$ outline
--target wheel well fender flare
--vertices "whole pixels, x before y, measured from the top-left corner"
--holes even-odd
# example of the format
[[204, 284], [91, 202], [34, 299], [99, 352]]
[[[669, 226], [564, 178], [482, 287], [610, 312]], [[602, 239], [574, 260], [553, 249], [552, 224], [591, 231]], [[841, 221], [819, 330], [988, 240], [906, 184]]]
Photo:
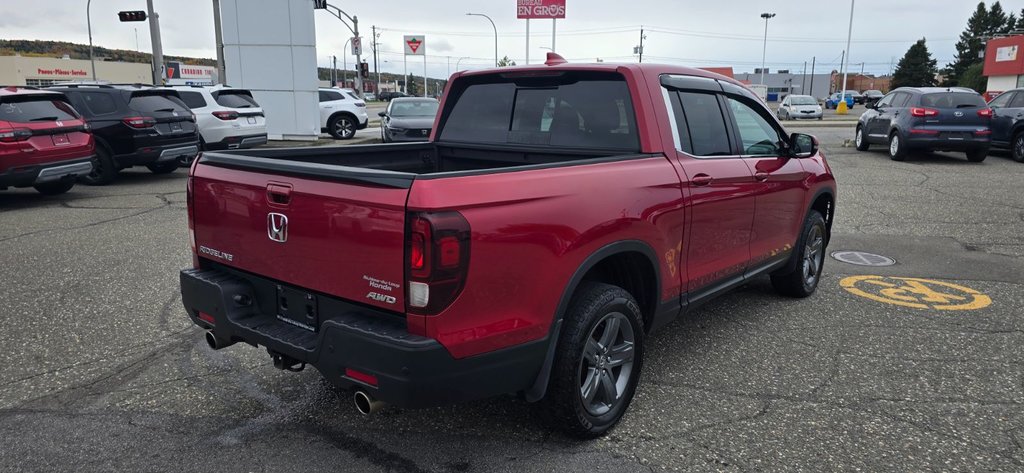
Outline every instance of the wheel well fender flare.
[[[835, 196], [831, 189], [824, 188], [817, 191], [808, 202], [804, 213], [805, 218], [802, 222], [805, 222], [807, 217], [814, 208], [815, 203], [823, 196], [827, 196], [831, 202], [830, 208], [826, 215], [822, 215], [825, 221], [826, 230], [825, 241], [826, 247], [831, 237], [831, 231], [835, 210]], [[797, 252], [795, 246], [785, 266], [777, 271], [784, 273], [792, 270], [796, 267], [797, 261]], [[798, 234], [797, 240], [794, 244], [798, 243], [802, 235]], [[801, 233], [804, 224], [801, 223]]]
[[624, 240], [611, 243], [600, 248], [586, 257], [570, 278], [559, 300], [549, 331], [545, 358], [533, 385], [526, 390], [525, 397], [528, 402], [537, 402], [545, 396], [563, 321], [573, 296], [586, 274], [604, 259], [621, 253], [638, 252], [648, 258], [655, 272], [655, 293], [660, 298], [661, 290], [661, 281], [660, 268], [656, 254], [652, 247], [645, 242], [638, 240]]
[[327, 122], [329, 126], [330, 122], [341, 116], [347, 116], [351, 118], [357, 122], [356, 124], [358, 125], [358, 120], [355, 115], [351, 112], [347, 111], [337, 111], [329, 116]]

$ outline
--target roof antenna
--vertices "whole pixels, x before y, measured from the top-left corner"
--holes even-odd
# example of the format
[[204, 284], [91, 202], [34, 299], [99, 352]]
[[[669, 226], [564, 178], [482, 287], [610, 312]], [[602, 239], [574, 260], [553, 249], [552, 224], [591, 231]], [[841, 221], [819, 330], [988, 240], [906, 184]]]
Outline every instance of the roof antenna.
[[547, 52], [546, 58], [545, 65], [550, 66], [558, 65], [568, 63], [563, 57], [558, 54], [554, 52]]

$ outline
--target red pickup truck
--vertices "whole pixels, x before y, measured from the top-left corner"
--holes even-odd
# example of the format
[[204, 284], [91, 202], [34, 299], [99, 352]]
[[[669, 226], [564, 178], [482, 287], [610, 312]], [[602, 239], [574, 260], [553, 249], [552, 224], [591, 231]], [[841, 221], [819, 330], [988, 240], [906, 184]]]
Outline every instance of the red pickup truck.
[[188, 216], [194, 267], [180, 272], [183, 303], [194, 323], [207, 330], [207, 342], [216, 350], [240, 341], [267, 348], [278, 368], [297, 370], [309, 363], [340, 388], [354, 389], [357, 408], [367, 414], [385, 403], [416, 408], [510, 393], [545, 403], [553, 420], [573, 434], [586, 437], [603, 434], [620, 419], [633, 397], [644, 360], [644, 338], [688, 310], [753, 278], [768, 275], [779, 292], [796, 298], [811, 295], [818, 284], [834, 212], [835, 182], [813, 136], [787, 133], [756, 95], [732, 79], [696, 69], [652, 64], [570, 64], [551, 54], [544, 65], [455, 73], [442, 101], [429, 143], [207, 152], [193, 164], [188, 182]]

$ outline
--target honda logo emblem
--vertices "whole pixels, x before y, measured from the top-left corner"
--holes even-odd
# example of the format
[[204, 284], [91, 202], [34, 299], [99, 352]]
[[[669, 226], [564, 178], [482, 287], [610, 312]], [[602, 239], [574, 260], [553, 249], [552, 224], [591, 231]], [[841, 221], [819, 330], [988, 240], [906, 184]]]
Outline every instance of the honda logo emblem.
[[269, 213], [268, 216], [268, 227], [267, 225], [268, 238], [274, 241], [283, 243], [287, 241], [288, 233], [288, 221], [287, 216], [279, 213]]
[[963, 112], [959, 111], [957, 111], [953, 113], [957, 117], [961, 117], [963, 116]]
[[429, 130], [421, 130], [421, 134], [424, 136], [427, 136], [429, 132]]

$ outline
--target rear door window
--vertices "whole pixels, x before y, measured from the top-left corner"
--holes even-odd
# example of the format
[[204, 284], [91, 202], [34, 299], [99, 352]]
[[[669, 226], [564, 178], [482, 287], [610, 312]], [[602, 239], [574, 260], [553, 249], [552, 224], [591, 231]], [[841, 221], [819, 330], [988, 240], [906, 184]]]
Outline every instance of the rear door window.
[[197, 92], [179, 92], [180, 98], [190, 109], [194, 109], [206, 107], [207, 104], [205, 99], [201, 93]]
[[22, 123], [76, 119], [78, 115], [70, 105], [62, 100], [50, 97], [30, 96], [18, 97], [5, 97], [0, 104], [0, 121], [5, 121]]
[[440, 136], [441, 141], [519, 144], [584, 149], [606, 149], [639, 151], [639, 141], [632, 102], [625, 82], [618, 74], [569, 73], [555, 78], [526, 78], [517, 83], [513, 80], [499, 80], [494, 82], [471, 84], [458, 94], [453, 107], [446, 118]]
[[912, 97], [911, 94], [904, 92], [897, 92], [894, 97], [892, 102], [892, 106], [897, 107], [902, 107], [906, 106]]
[[974, 108], [985, 107], [986, 105], [980, 95], [970, 93], [958, 92], [942, 92], [926, 94], [921, 96], [921, 106], [935, 108]]
[[1009, 107], [1014, 108], [1024, 108], [1024, 93], [1015, 93], [1013, 99], [1009, 101]]
[[[989, 104], [990, 107], [1008, 107], [1016, 93], [1012, 92], [1008, 92], [1000, 95], [991, 101]], [[1024, 103], [1024, 101], [1021, 102]]]
[[161, 95], [133, 95], [129, 101], [129, 105], [133, 110], [144, 113], [165, 112], [188, 112], [184, 104], [170, 100], [169, 98]]
[[80, 92], [81, 100], [85, 105], [89, 113], [95, 116], [110, 114], [116, 112], [118, 108], [116, 103], [114, 97], [107, 93], [99, 92]]
[[251, 108], [259, 106], [255, 100], [246, 91], [222, 91], [215, 95], [215, 97], [218, 104], [225, 107], [236, 108]]
[[679, 96], [688, 127], [689, 136], [694, 156], [720, 156], [733, 155], [731, 147], [725, 119], [718, 101], [717, 95], [708, 93], [686, 92], [679, 92]]

